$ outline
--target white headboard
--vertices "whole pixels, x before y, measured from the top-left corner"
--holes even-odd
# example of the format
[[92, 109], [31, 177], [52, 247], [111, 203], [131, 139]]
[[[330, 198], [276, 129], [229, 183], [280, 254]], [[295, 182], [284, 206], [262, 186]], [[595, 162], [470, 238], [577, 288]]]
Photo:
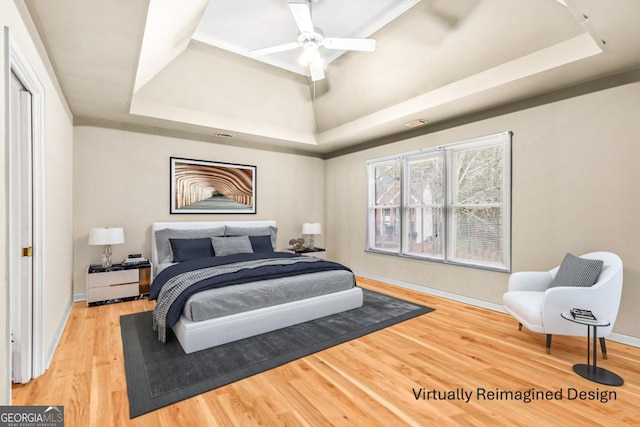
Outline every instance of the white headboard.
[[253, 221], [200, 221], [178, 222], [158, 222], [152, 223], [151, 232], [151, 261], [153, 265], [154, 275], [159, 262], [155, 236], [157, 230], [168, 229], [191, 229], [208, 229], [227, 225], [231, 226], [250, 227], [257, 227], [276, 226], [276, 220], [255, 220]]

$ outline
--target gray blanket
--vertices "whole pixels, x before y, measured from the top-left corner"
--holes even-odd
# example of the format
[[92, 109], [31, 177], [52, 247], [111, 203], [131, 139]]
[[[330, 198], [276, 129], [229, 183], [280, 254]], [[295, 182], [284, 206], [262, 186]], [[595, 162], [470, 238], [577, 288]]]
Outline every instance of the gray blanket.
[[169, 309], [176, 299], [190, 286], [201, 281], [246, 269], [253, 269], [266, 266], [284, 265], [288, 265], [300, 263], [310, 263], [322, 261], [312, 257], [295, 257], [293, 258], [272, 258], [240, 262], [205, 268], [186, 272], [175, 276], [166, 281], [159, 293], [156, 306], [153, 311], [153, 327], [156, 332], [160, 341], [166, 342], [166, 335], [167, 317]]

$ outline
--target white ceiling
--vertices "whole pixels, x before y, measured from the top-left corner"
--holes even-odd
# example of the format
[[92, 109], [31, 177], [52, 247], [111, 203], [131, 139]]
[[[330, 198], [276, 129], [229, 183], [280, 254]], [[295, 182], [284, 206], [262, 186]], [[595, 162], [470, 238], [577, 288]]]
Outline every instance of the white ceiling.
[[[287, 3], [281, 0], [246, 0], [233, 2], [225, 1], [210, 1], [207, 6], [193, 35], [192, 39], [306, 76], [310, 75], [307, 68], [299, 63], [300, 49], [263, 56], [253, 55], [250, 51], [284, 44], [296, 41], [299, 33], [294, 19], [288, 7], [281, 7]], [[325, 37], [344, 37], [367, 38], [421, 0], [312, 0], [310, 4], [313, 24], [322, 31]], [[319, 52], [324, 64], [328, 64], [345, 52], [321, 48]]]
[[[403, 124], [416, 119], [428, 119], [425, 129], [446, 121], [557, 90], [640, 68], [640, 2], [636, 0], [422, 0], [370, 35], [377, 40], [376, 52], [347, 52], [332, 60], [325, 70], [326, 78], [314, 84], [298, 70], [259, 62], [239, 52], [294, 40], [297, 33], [286, 0], [26, 0], [76, 122], [176, 135], [224, 143], [325, 155], [373, 141], [399, 137], [408, 130]], [[313, 22], [331, 36], [366, 37], [373, 25], [378, 27], [384, 9], [401, 3], [384, 0], [318, 0], [313, 3]], [[215, 28], [205, 39], [198, 28], [203, 15]], [[350, 29], [348, 17], [361, 16], [358, 26]], [[216, 139], [215, 133], [234, 134], [234, 139]], [[294, 58], [283, 56], [280, 60], [292, 62]]]

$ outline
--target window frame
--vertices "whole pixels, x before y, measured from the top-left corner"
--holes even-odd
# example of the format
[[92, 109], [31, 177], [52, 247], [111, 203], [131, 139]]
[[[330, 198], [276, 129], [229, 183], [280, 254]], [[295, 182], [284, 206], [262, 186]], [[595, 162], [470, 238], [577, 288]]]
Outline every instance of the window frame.
[[[371, 204], [371, 201], [375, 201], [376, 190], [375, 167], [390, 164], [401, 161], [399, 156], [392, 156], [379, 159], [372, 163], [373, 167], [369, 167], [369, 162], [367, 162], [367, 187], [368, 195], [367, 224], [367, 235], [366, 248], [373, 247], [376, 241], [375, 214], [376, 210], [383, 209], [399, 209], [400, 218], [403, 210], [402, 207], [403, 203], [402, 201], [403, 193], [401, 185], [403, 180], [400, 176], [400, 204], [386, 205]], [[381, 253], [395, 254], [396, 250], [386, 250], [380, 247], [376, 247], [374, 251]], [[402, 220], [400, 220], [399, 227], [399, 234], [402, 235]], [[400, 168], [400, 173], [403, 171]]]
[[[409, 219], [412, 213], [411, 209], [441, 209], [441, 222], [443, 228], [440, 233], [442, 247], [440, 256], [436, 255], [425, 255], [418, 252], [411, 251], [409, 247], [409, 234], [403, 234], [404, 239], [401, 239], [401, 254], [404, 255], [419, 258], [427, 258], [435, 260], [445, 261], [446, 257], [445, 253], [446, 247], [446, 222], [444, 215], [446, 204], [446, 190], [444, 189], [445, 181], [441, 178], [441, 191], [442, 203], [412, 203], [411, 185], [413, 181], [411, 179], [411, 170], [410, 166], [412, 162], [427, 159], [439, 158], [444, 175], [446, 168], [446, 159], [442, 150], [435, 148], [434, 149], [424, 150], [418, 153], [411, 153], [404, 156], [402, 161], [403, 193], [403, 205], [405, 225], [408, 233], [410, 232], [410, 223]], [[436, 242], [436, 239], [431, 240]]]
[[[368, 194], [367, 209], [367, 235], [365, 251], [375, 253], [390, 255], [503, 272], [511, 272], [511, 156], [512, 132], [508, 131], [460, 141], [435, 147], [366, 161]], [[441, 226], [436, 227], [442, 254], [424, 253], [412, 251], [409, 233], [411, 221], [409, 216], [412, 208], [416, 211], [426, 208], [432, 209], [440, 205], [436, 203], [427, 204], [411, 203], [410, 164], [421, 159], [440, 156], [442, 160], [442, 197]], [[496, 202], [465, 204], [455, 203], [454, 195], [457, 187], [456, 174], [454, 167], [456, 153], [487, 148], [496, 147], [502, 150], [501, 162], [500, 200]], [[454, 210], [461, 207], [478, 208], [499, 208], [501, 223], [497, 229], [500, 235], [495, 242], [501, 249], [501, 261], [456, 257], [454, 251], [456, 247], [456, 227], [454, 223]], [[398, 162], [401, 193], [399, 211], [399, 243], [393, 249], [376, 247], [376, 230], [374, 222], [375, 218], [375, 209], [381, 206], [371, 205], [375, 194], [375, 173], [376, 167], [394, 162]]]

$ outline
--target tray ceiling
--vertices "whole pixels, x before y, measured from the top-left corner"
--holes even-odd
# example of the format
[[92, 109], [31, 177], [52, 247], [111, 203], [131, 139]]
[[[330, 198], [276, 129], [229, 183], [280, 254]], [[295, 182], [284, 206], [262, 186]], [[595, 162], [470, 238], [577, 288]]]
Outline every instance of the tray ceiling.
[[[298, 30], [290, 10], [286, 7], [287, 2], [282, 0], [247, 0], [239, 2], [209, 1], [191, 38], [198, 41], [303, 75], [308, 76], [308, 69], [299, 63], [300, 49], [263, 56], [255, 56], [249, 51], [283, 44], [295, 41], [298, 36]], [[310, 2], [313, 24], [323, 32], [324, 36], [368, 38], [421, 0], [348, 0], [314, 0]], [[345, 52], [321, 48], [319, 52], [325, 64], [329, 64]]]
[[[26, 0], [27, 5], [77, 123], [139, 129], [232, 144], [324, 154], [372, 141], [400, 137], [409, 129], [403, 124], [421, 118], [433, 124], [640, 67], [640, 4], [634, 0], [542, 0], [519, 2], [508, 0], [423, 0], [413, 1], [313, 0], [313, 23], [332, 37], [371, 37], [377, 40], [376, 52], [341, 52], [326, 61], [325, 80], [314, 83], [295, 64], [295, 52], [257, 61], [245, 51], [290, 41], [298, 34], [286, 0], [190, 0], [129, 0], [125, 2], [108, 0]], [[220, 140], [215, 134], [236, 136]]]

